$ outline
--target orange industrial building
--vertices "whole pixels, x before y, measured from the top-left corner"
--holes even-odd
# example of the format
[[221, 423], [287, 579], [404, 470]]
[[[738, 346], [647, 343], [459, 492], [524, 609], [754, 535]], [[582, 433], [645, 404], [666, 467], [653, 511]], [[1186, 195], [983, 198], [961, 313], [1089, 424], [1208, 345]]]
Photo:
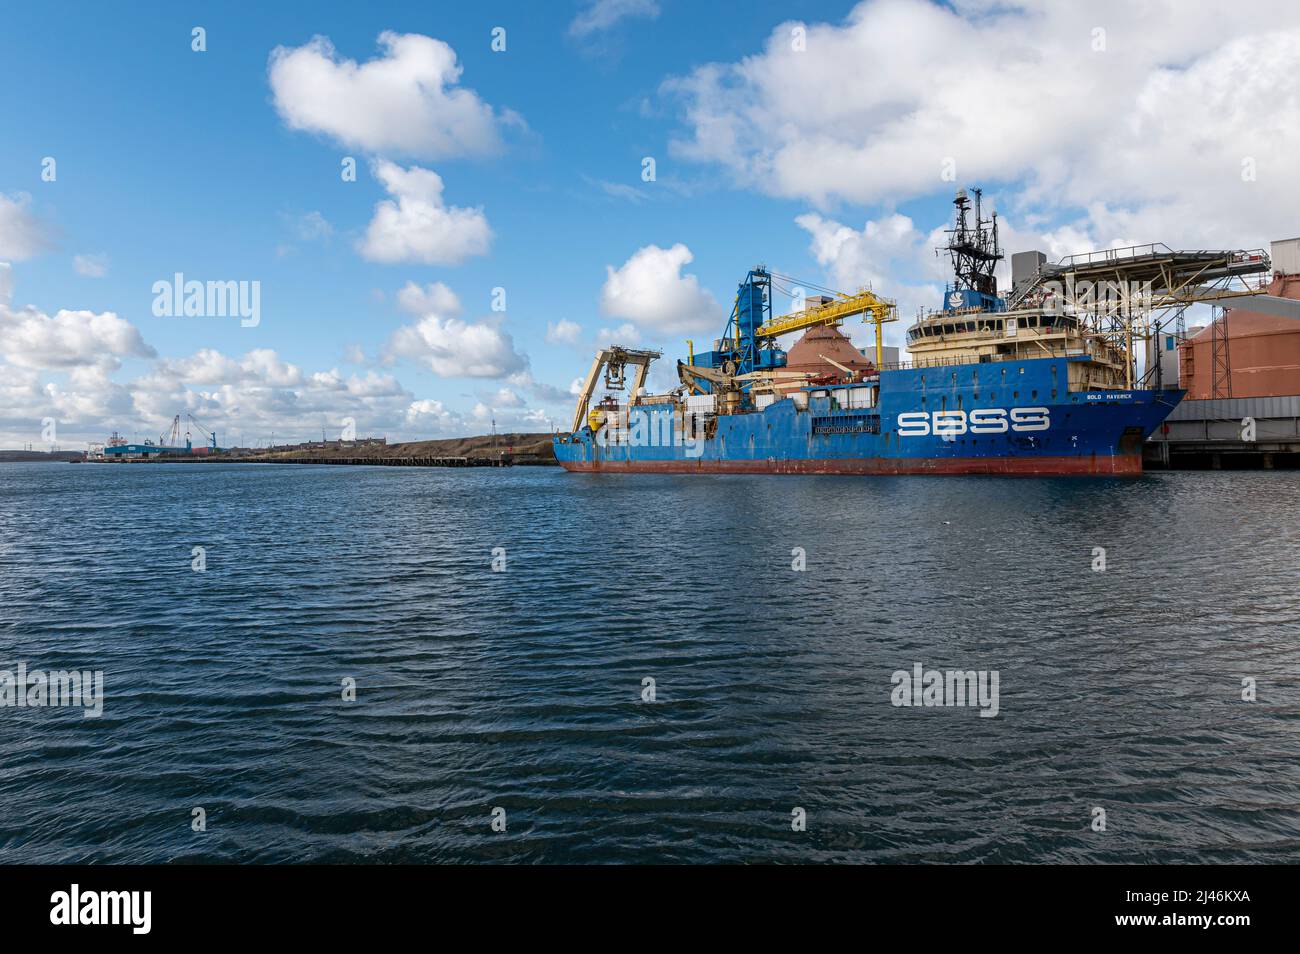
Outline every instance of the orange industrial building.
[[[1300, 307], [1300, 242], [1299, 238], [1271, 243], [1272, 275], [1266, 293], [1225, 311], [1226, 319], [1218, 318], [1181, 343], [1163, 335], [1157, 354], [1165, 381], [1176, 380], [1189, 392], [1146, 444], [1145, 455], [1149, 467], [1265, 468], [1300, 468]], [[1166, 354], [1177, 356], [1177, 373], [1166, 361]]]
[[[1187, 390], [1186, 400], [1206, 400], [1216, 398], [1258, 398], [1300, 395], [1300, 320], [1231, 307], [1223, 324], [1211, 323], [1179, 346], [1179, 386]], [[1300, 239], [1272, 243], [1273, 279], [1268, 289], [1269, 295], [1300, 300]], [[1219, 343], [1219, 393], [1215, 394], [1216, 366], [1216, 333], [1225, 338]]]

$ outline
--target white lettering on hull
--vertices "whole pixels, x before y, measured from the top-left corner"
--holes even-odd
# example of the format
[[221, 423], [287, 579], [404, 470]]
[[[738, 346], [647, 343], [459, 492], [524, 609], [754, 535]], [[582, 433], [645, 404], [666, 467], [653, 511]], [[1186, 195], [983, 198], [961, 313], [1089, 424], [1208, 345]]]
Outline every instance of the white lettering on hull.
[[1050, 426], [1050, 410], [1045, 407], [1016, 407], [1011, 409], [997, 408], [976, 409], [969, 412], [962, 410], [949, 410], [904, 412], [896, 417], [899, 437], [932, 436], [949, 438], [966, 434], [995, 434], [1009, 432], [1030, 432], [1047, 430]]

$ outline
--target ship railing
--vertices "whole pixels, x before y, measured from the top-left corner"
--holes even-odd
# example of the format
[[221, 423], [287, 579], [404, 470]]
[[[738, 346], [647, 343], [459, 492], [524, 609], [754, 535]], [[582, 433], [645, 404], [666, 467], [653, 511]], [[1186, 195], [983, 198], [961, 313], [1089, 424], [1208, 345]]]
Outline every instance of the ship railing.
[[1173, 250], [1162, 243], [1148, 243], [1139, 245], [1080, 253], [1064, 257], [1056, 265], [1061, 266], [1072, 266], [1089, 265], [1147, 257], [1173, 254]]
[[[1008, 337], [1002, 329], [988, 327], [926, 335], [918, 333], [916, 329], [909, 329], [906, 336], [908, 341], [966, 341], [972, 338], [992, 338], [1000, 341], [1025, 338], [1033, 336], [1046, 337], [1077, 333], [1079, 324], [1078, 317], [1072, 314], [1046, 316], [1053, 319], [1053, 324], [1034, 326], [1024, 324], [1019, 327], [1015, 335]], [[1031, 318], [1037, 313], [1030, 313]], [[1012, 318], [1018, 317], [1011, 313]]]
[[1087, 357], [1089, 352], [1081, 348], [1070, 348], [1066, 349], [1047, 349], [1041, 353], [1029, 354], [996, 354], [972, 356], [923, 359], [901, 362], [885, 362], [880, 365], [880, 370], [903, 370], [1011, 361], [1032, 360], [1053, 357]]

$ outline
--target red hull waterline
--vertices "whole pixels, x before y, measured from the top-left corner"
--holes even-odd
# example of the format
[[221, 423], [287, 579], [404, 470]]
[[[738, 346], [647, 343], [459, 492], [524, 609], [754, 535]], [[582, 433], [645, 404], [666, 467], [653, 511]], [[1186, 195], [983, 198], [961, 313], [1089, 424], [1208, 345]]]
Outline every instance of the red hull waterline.
[[1115, 455], [960, 458], [893, 458], [760, 460], [584, 461], [560, 461], [567, 471], [590, 473], [651, 473], [714, 474], [723, 473], [841, 475], [977, 475], [1044, 476], [1078, 475], [1139, 476], [1143, 471], [1141, 454]]

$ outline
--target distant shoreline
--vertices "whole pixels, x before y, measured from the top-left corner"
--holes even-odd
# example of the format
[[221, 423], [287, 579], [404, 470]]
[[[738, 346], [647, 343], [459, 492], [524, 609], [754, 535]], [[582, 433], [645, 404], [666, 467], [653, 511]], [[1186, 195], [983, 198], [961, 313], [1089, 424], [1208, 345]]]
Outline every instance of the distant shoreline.
[[53, 451], [0, 450], [0, 463], [19, 462], [64, 462], [81, 459], [85, 453], [81, 451]]
[[[390, 444], [373, 441], [325, 441], [265, 448], [232, 448], [214, 455], [175, 456], [151, 458], [149, 462], [186, 463], [355, 463], [372, 462], [379, 465], [400, 466], [407, 462], [413, 466], [489, 466], [506, 458], [513, 465], [556, 465], [550, 434], [510, 433]], [[0, 462], [57, 462], [82, 461], [85, 455], [83, 451], [54, 451], [0, 450]], [[464, 464], [423, 462], [459, 460], [469, 461]]]

